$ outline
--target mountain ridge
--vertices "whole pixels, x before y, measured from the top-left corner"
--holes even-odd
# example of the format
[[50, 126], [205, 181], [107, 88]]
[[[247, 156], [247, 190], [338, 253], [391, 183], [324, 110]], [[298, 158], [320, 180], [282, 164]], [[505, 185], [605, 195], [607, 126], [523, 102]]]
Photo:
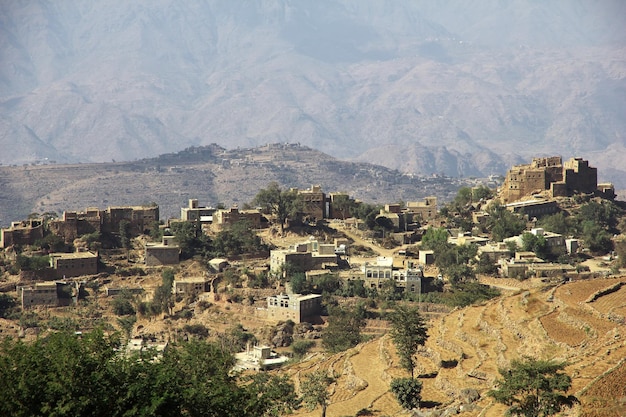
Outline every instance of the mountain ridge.
[[437, 176], [425, 177], [409, 175], [381, 166], [365, 163], [343, 161], [303, 145], [283, 143], [253, 148], [227, 149], [215, 144], [207, 146], [191, 147], [179, 152], [164, 154], [158, 157], [129, 162], [0, 166], [0, 225], [4, 226], [27, 217], [32, 213], [53, 212], [60, 216], [64, 211], [82, 211], [89, 207], [105, 207], [158, 203], [162, 220], [179, 217], [181, 207], [187, 207], [189, 199], [198, 199], [201, 205], [217, 206], [221, 204], [228, 206], [249, 204], [259, 191], [274, 180], [284, 188], [307, 188], [319, 184], [325, 192], [346, 192], [353, 197], [369, 203], [381, 204], [399, 201], [416, 201], [433, 194], [444, 201], [454, 197], [459, 187], [473, 183], [468, 180]]
[[622, 29], [626, 6], [618, 1], [560, 1], [538, 4], [522, 0], [469, 5], [460, 1], [446, 2], [445, 6], [426, 1], [406, 3], [329, 0], [306, 4], [287, 1], [226, 3], [214, 1], [180, 3], [164, 0], [93, 4], [70, 0], [54, 3], [34, 0], [0, 5], [0, 64], [0, 128], [1, 164], [21, 164], [47, 159], [63, 163], [129, 161], [216, 142], [228, 148], [260, 146], [272, 142], [298, 142], [343, 159], [372, 162], [415, 174], [443, 173], [449, 176], [488, 175], [536, 155], [594, 156], [593, 162], [620, 188], [626, 188], [626, 171], [612, 153], [626, 148], [626, 34]]

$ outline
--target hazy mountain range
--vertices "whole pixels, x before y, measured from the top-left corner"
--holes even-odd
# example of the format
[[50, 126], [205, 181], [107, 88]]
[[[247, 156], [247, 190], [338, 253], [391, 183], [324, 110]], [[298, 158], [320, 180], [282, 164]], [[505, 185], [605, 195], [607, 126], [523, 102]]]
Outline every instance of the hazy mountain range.
[[134, 160], [214, 142], [229, 149], [279, 142], [301, 143], [339, 158], [374, 163], [409, 173], [469, 176], [503, 173], [512, 164], [542, 155], [583, 156], [600, 169], [601, 180], [613, 180], [619, 188], [626, 188], [626, 4], [620, 0], [506, 0], [393, 1], [389, 0], [164, 0], [50, 1], [27, 0], [0, 2], [0, 164], [21, 164], [44, 160], [60, 163]]

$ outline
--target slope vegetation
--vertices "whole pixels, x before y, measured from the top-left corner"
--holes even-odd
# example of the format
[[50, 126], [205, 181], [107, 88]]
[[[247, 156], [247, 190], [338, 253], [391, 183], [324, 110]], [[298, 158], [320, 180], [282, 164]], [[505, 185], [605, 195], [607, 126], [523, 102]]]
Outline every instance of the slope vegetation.
[[[581, 401], [581, 405], [565, 414], [599, 417], [616, 417], [626, 414], [624, 384], [626, 345], [624, 337], [626, 277], [573, 282], [557, 285], [547, 285], [541, 282], [533, 283], [487, 303], [456, 310], [443, 317], [432, 320], [427, 343], [419, 352], [418, 372], [423, 383], [423, 407], [454, 410], [464, 416], [503, 416], [505, 408], [486, 395], [499, 376], [498, 368], [506, 368], [511, 360], [525, 355], [567, 361], [566, 372], [573, 377], [572, 391]], [[332, 402], [328, 409], [329, 415], [353, 415], [366, 407], [375, 415], [405, 415], [388, 390], [391, 378], [403, 376], [393, 345], [387, 335], [362, 344], [347, 352], [331, 356], [316, 354], [288, 370], [296, 383], [310, 370], [331, 368], [338, 378], [332, 388]], [[310, 413], [301, 412], [296, 415], [316, 416], [318, 411]], [[507, 282], [508, 287], [516, 284]]]

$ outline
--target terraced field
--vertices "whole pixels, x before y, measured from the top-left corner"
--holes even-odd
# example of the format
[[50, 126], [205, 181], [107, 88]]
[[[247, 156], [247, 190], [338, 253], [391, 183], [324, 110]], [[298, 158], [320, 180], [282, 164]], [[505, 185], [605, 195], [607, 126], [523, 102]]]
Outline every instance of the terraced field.
[[[573, 377], [573, 392], [581, 401], [581, 405], [563, 414], [568, 416], [613, 417], [626, 415], [626, 323], [623, 313], [626, 309], [626, 277], [573, 282], [555, 286], [530, 286], [524, 282], [524, 287], [482, 305], [455, 310], [444, 316], [432, 319], [427, 343], [419, 352], [417, 373], [421, 375], [423, 404], [425, 408], [455, 411], [461, 416], [501, 417], [504, 413], [505, 407], [495, 403], [486, 395], [498, 377], [498, 368], [507, 367], [511, 360], [526, 355], [568, 362], [567, 372]], [[289, 372], [297, 384], [304, 374], [313, 370], [332, 368], [337, 377], [327, 416], [353, 416], [365, 407], [375, 416], [395, 416], [410, 415], [399, 407], [388, 389], [391, 378], [405, 375], [398, 365], [395, 349], [387, 336], [382, 336], [341, 354], [330, 356], [316, 354], [306, 361], [293, 366]], [[300, 411], [295, 415], [310, 416], [321, 415], [318, 409], [308, 413]]]

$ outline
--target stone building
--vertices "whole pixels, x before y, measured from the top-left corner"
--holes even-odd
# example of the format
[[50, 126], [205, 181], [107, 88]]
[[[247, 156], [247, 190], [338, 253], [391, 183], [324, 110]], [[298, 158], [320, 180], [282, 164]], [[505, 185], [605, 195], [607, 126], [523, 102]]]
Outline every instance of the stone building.
[[186, 221], [198, 221], [202, 224], [209, 224], [213, 222], [213, 216], [217, 209], [212, 207], [199, 207], [198, 200], [196, 199], [190, 199], [187, 207], [181, 208], [181, 220]]
[[178, 295], [186, 295], [199, 294], [210, 291], [210, 281], [208, 277], [192, 277], [178, 278], [174, 280], [172, 287], [172, 293]]
[[421, 293], [421, 280], [423, 276], [422, 270], [416, 267], [410, 262], [401, 268], [394, 267], [393, 262], [393, 258], [387, 257], [378, 257], [375, 262], [367, 262], [363, 265], [362, 269], [364, 284], [365, 288], [381, 289], [384, 283], [388, 281], [393, 280], [396, 288], [400, 288], [406, 292], [410, 292]]
[[255, 209], [247, 210], [239, 210], [238, 207], [232, 207], [229, 209], [224, 209], [216, 210], [213, 215], [213, 220], [211, 224], [212, 231], [220, 231], [228, 228], [240, 221], [245, 221], [249, 222], [251, 228], [257, 229], [262, 227], [262, 215], [260, 211]]
[[36, 307], [54, 307], [71, 305], [72, 299], [72, 288], [69, 283], [59, 282], [45, 282], [43, 283], [36, 283], [32, 285], [20, 286], [17, 289], [21, 303], [22, 309], [28, 309]]
[[328, 217], [329, 213], [328, 207], [327, 198], [320, 185], [315, 185], [310, 188], [303, 190], [294, 189], [298, 194], [302, 200], [303, 205], [301, 214], [303, 219], [306, 219], [310, 221], [320, 220]]
[[43, 221], [40, 219], [31, 219], [17, 222], [13, 222], [9, 228], [0, 229], [0, 248], [6, 248], [13, 245], [32, 245], [38, 240], [43, 238], [44, 234]]
[[267, 304], [268, 318], [273, 320], [282, 321], [291, 320], [296, 323], [298, 323], [309, 320], [313, 317], [320, 314], [321, 310], [321, 302], [322, 296], [318, 294], [301, 295], [299, 294], [280, 294], [275, 296], [271, 296], [267, 298]]
[[590, 167], [587, 161], [580, 158], [572, 158], [564, 163], [560, 156], [541, 158], [533, 158], [531, 163], [512, 167], [508, 172], [501, 190], [500, 196], [504, 203], [510, 203], [535, 194], [546, 194], [551, 197], [560, 197], [569, 196], [580, 193], [589, 194], [598, 192], [597, 175], [597, 168]]
[[61, 219], [52, 220], [48, 223], [48, 227], [51, 232], [59, 236], [63, 237], [66, 242], [71, 242], [78, 237], [82, 235], [97, 232], [104, 232], [118, 234], [120, 229], [120, 225], [122, 221], [127, 221], [129, 225], [129, 233], [133, 236], [137, 236], [144, 233], [148, 233], [153, 223], [159, 221], [159, 209], [158, 205], [150, 205], [148, 206], [136, 206], [110, 207], [104, 210], [96, 208], [88, 208], [83, 212], [74, 211], [64, 212]]
[[270, 271], [275, 274], [280, 272], [283, 265], [288, 263], [303, 271], [325, 269], [325, 266], [332, 266], [336, 267], [338, 262], [338, 252], [335, 244], [322, 244], [314, 240], [307, 242], [301, 243], [294, 245], [287, 249], [270, 251]]
[[73, 277], [77, 276], [98, 274], [98, 253], [86, 251], [87, 252], [63, 253], [53, 253], [49, 254], [50, 262], [50, 266], [55, 270], [55, 274], [57, 278]]
[[147, 266], [167, 265], [178, 264], [180, 259], [180, 248], [173, 236], [163, 236], [161, 243], [154, 243], [146, 242], [144, 250], [144, 261]]

